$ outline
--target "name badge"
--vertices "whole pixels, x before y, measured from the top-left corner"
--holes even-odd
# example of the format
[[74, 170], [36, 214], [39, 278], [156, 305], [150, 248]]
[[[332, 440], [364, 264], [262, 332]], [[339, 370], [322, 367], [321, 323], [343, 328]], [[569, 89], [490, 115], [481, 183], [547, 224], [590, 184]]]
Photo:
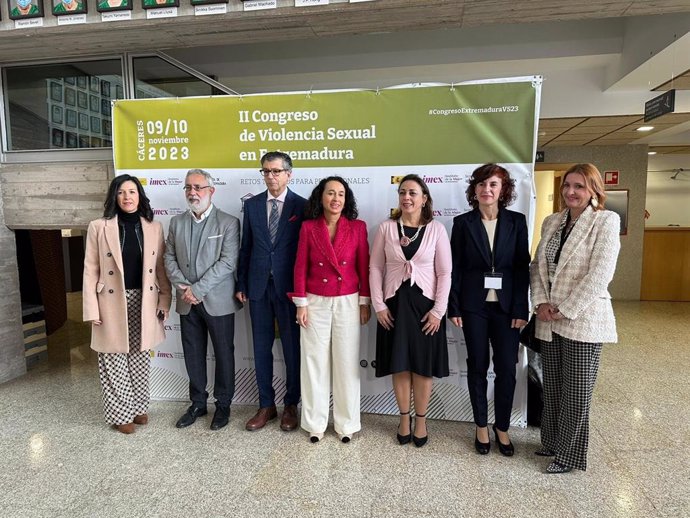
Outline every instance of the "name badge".
[[488, 272], [484, 274], [484, 288], [489, 289], [500, 290], [502, 287], [502, 273], [496, 273]]

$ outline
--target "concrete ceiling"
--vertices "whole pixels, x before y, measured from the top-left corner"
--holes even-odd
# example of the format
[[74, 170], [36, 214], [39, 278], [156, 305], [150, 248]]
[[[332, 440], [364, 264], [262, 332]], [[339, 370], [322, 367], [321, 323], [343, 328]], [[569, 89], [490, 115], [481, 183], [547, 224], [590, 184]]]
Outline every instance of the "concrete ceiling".
[[[379, 0], [349, 4], [346, 0], [331, 0], [330, 5], [307, 8], [293, 8], [294, 0], [278, 0], [278, 9], [243, 12], [241, 1], [230, 0], [226, 15], [195, 16], [191, 5], [181, 5], [176, 19], [148, 20], [138, 1], [129, 22], [101, 23], [99, 13], [89, 13], [84, 25], [59, 26], [49, 13], [42, 28], [15, 30], [7, 15], [7, 2], [0, 2], [0, 62], [8, 64], [37, 59], [65, 58], [160, 50], [242, 93], [343, 88], [376, 88], [415, 82], [447, 83], [495, 77], [543, 75], [540, 146], [636, 143], [676, 149], [690, 145], [690, 94], [686, 72], [690, 69], [690, 0], [607, 0], [571, 2], [556, 0]], [[634, 131], [642, 116], [644, 102], [658, 94], [654, 89], [677, 88], [676, 113], [657, 120], [653, 132], [642, 135]], [[47, 14], [51, 3], [45, 1]]]

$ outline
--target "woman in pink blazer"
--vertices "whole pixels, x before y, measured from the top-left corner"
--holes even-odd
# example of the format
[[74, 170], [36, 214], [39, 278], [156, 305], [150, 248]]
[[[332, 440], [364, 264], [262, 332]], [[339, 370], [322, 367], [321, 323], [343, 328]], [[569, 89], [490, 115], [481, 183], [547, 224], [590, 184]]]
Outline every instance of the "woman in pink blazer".
[[562, 178], [561, 203], [565, 210], [547, 217], [542, 224], [542, 236], [531, 266], [531, 297], [536, 309], [536, 338], [542, 342], [544, 405], [541, 426], [542, 448], [535, 454], [555, 458], [546, 469], [546, 473], [565, 473], [574, 469], [586, 470], [589, 432], [589, 411], [603, 343], [617, 341], [616, 326], [608, 286], [613, 277], [620, 248], [620, 218], [616, 213], [605, 209], [606, 193], [600, 173], [593, 164], [576, 164]]
[[369, 297], [369, 252], [366, 224], [357, 218], [358, 213], [353, 193], [344, 178], [332, 176], [322, 180], [313, 191], [308, 201], [305, 218], [301, 228], [294, 272], [294, 292], [288, 294], [297, 307], [297, 321], [301, 328], [300, 338], [301, 352], [301, 392], [302, 398], [301, 427], [309, 433], [311, 442], [317, 442], [323, 437], [328, 422], [331, 376], [333, 385], [333, 408], [334, 428], [342, 442], [347, 443], [360, 428], [360, 389], [359, 360], [360, 326], [366, 324], [370, 318]]
[[164, 244], [162, 225], [153, 221], [153, 212], [138, 178], [128, 175], [119, 175], [111, 183], [106, 197], [104, 217], [91, 222], [88, 227], [83, 276], [83, 319], [92, 324], [91, 348], [98, 352], [99, 371], [102, 388], [105, 420], [123, 433], [134, 433], [134, 424], [146, 424], [148, 420], [150, 358], [149, 351], [165, 338], [163, 323], [167, 317], [171, 302], [171, 286], [163, 266]]
[[[445, 377], [449, 375], [449, 368], [445, 316], [451, 283], [452, 258], [448, 235], [443, 224], [433, 220], [432, 199], [427, 185], [418, 175], [410, 174], [403, 178], [398, 188], [399, 206], [388, 221], [381, 223], [375, 236], [371, 254], [370, 277], [372, 300], [378, 321], [376, 351], [376, 377], [392, 374], [393, 386], [401, 417], [397, 437], [400, 444], [412, 442], [418, 447], [424, 446], [428, 438], [425, 417], [432, 390], [432, 377]], [[415, 429], [412, 435], [410, 411], [412, 392], [415, 406]]]

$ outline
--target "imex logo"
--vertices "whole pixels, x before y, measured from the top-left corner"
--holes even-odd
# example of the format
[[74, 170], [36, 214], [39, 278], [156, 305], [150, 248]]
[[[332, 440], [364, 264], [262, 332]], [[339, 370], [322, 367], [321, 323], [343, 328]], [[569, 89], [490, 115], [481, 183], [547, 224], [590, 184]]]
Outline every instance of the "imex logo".
[[443, 212], [440, 210], [433, 210], [433, 216], [435, 217], [439, 217], [443, 215]]
[[425, 176], [427, 175], [423, 176], [423, 180], [428, 184], [441, 183], [443, 183], [443, 177], [439, 177]]
[[155, 209], [154, 207], [153, 211], [154, 215], [169, 215], [169, 211], [166, 209]]
[[140, 176], [139, 180], [142, 185], [143, 186], [149, 185], [148, 184], [148, 179], [146, 178], [141, 178]]
[[168, 184], [167, 180], [161, 179], [157, 179], [151, 178], [149, 181], [149, 185], [154, 186], [167, 186]]
[[157, 351], [156, 354], [157, 357], [162, 358], [167, 358], [171, 359], [175, 357], [174, 356], [173, 353], [169, 352]]

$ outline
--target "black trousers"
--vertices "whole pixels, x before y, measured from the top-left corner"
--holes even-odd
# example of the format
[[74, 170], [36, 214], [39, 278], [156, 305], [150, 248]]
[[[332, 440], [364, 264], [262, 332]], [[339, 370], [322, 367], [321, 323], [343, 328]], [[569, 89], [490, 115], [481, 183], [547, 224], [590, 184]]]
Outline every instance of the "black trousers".
[[205, 407], [208, 399], [207, 384], [207, 365], [206, 361], [208, 337], [210, 336], [214, 351], [215, 359], [215, 378], [213, 395], [218, 406], [226, 407], [230, 405], [234, 394], [235, 386], [234, 333], [234, 314], [219, 316], [210, 316], [201, 303], [191, 307], [189, 314], [185, 315], [180, 315], [181, 335], [185, 364], [189, 379], [190, 399], [195, 406]]
[[505, 431], [509, 429], [516, 379], [516, 367], [519, 343], [519, 330], [511, 327], [512, 316], [504, 313], [498, 302], [486, 302], [483, 308], [476, 312], [464, 311], [462, 315], [463, 329], [468, 355], [467, 361], [468, 371], [468, 388], [473, 409], [475, 424], [480, 427], [487, 426], [488, 403], [487, 398], [487, 375], [490, 362], [490, 344], [493, 351], [493, 359], [495, 376], [494, 390], [495, 423], [498, 430]]

